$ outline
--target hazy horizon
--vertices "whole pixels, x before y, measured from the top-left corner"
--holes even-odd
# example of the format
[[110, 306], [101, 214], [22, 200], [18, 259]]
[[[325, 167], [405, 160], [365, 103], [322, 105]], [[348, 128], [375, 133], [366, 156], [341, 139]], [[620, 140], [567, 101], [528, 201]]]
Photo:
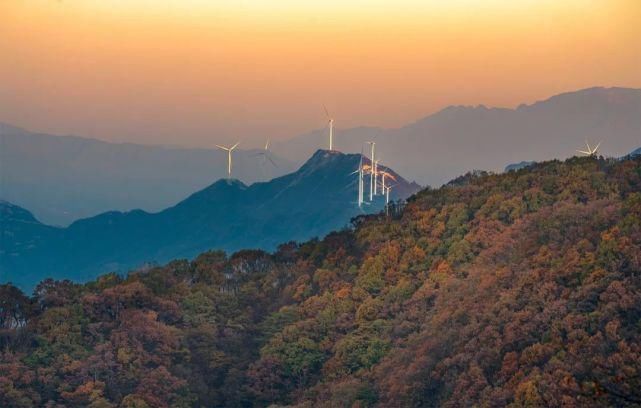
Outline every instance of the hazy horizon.
[[38, 132], [75, 135], [107, 141], [169, 146], [208, 147], [242, 138], [244, 148], [259, 147], [267, 137], [282, 141], [325, 126], [324, 104], [331, 111], [339, 130], [359, 126], [399, 127], [451, 105], [464, 105], [513, 108], [558, 94], [596, 86], [641, 88], [641, 52], [637, 43], [641, 35], [641, 2], [627, 0], [600, 2], [586, 0], [525, 2], [458, 0], [444, 4], [435, 1], [361, 2], [344, 5], [336, 0], [313, 6], [286, 1], [276, 4], [255, 0], [239, 5], [231, 2], [182, 1], [33, 0], [0, 3], [0, 48], [5, 64], [0, 64], [0, 121]]
[[[386, 127], [373, 125], [368, 123], [356, 124], [354, 126], [342, 128], [335, 127], [335, 131], [340, 137], [340, 130], [351, 130], [363, 127], [377, 127], [384, 130], [392, 130], [401, 128], [426, 118], [452, 106], [462, 106], [475, 108], [481, 106], [491, 109], [504, 109], [515, 110], [521, 105], [532, 105], [546, 100], [555, 96], [577, 92], [595, 88], [602, 88], [606, 89], [615, 88], [641, 90], [641, 88], [618, 86], [607, 87], [598, 85], [592, 87], [570, 90], [556, 94], [547, 96], [528, 102], [517, 103], [512, 106], [493, 106], [482, 103], [476, 103], [449, 105], [443, 106], [433, 111], [424, 114], [400, 124]], [[139, 145], [143, 146], [186, 149], [217, 149], [215, 145], [204, 145], [206, 144], [195, 145], [176, 143], [163, 143], [151, 141], [146, 142], [144, 141], [139, 142], [134, 140], [120, 140], [115, 134], [113, 139], [86, 135], [74, 133], [57, 133], [51, 132], [45, 129], [35, 129], [27, 125], [23, 125], [4, 121], [0, 119], [0, 123], [22, 129], [31, 133], [39, 133], [65, 137], [77, 137], [96, 140], [96, 141], [108, 143], [118, 143]], [[325, 126], [305, 129], [296, 134], [288, 135], [281, 138], [274, 139], [270, 137], [273, 141], [280, 142], [285, 142], [290, 140], [294, 140], [302, 136], [323, 130]], [[242, 141], [239, 150], [247, 150], [262, 149], [264, 145], [264, 140], [251, 140], [237, 139]], [[324, 146], [319, 146], [320, 150]]]

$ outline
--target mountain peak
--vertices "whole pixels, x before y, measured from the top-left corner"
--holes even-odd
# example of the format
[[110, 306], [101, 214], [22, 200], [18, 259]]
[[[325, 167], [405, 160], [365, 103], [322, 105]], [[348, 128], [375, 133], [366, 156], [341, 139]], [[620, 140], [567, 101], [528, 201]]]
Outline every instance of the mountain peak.
[[299, 170], [292, 174], [296, 179], [302, 179], [310, 177], [312, 174], [323, 173], [325, 177], [335, 178], [344, 175], [346, 175], [357, 168], [360, 158], [360, 154], [343, 153], [339, 151], [332, 151], [323, 149], [319, 149], [301, 166]]
[[341, 152], [336, 150], [321, 149], [318, 149], [310, 158], [308, 161], [319, 160], [327, 160], [332, 158], [335, 157], [345, 155]]
[[578, 90], [560, 93], [544, 99], [536, 101], [530, 104], [523, 103], [519, 105], [514, 109], [501, 107], [489, 107], [483, 104], [473, 105], [450, 105], [427, 116], [420, 119], [409, 126], [415, 126], [436, 119], [453, 119], [458, 120], [462, 114], [481, 114], [491, 112], [508, 112], [521, 111], [531, 109], [539, 109], [544, 106], [573, 105], [577, 105], [579, 109], [588, 101], [595, 103], [598, 101], [606, 101], [611, 104], [614, 103], [628, 103], [631, 101], [638, 101], [641, 89], [634, 88], [614, 87], [605, 87], [598, 86]]
[[237, 194], [245, 190], [249, 187], [239, 180], [237, 179], [230, 179], [224, 178], [216, 181], [207, 187], [199, 191], [194, 193], [181, 203], [180, 204], [189, 202], [218, 200], [222, 197], [224, 197]]
[[238, 179], [231, 179], [227, 178], [229, 179], [221, 179], [214, 183], [215, 184], [219, 184], [223, 186], [226, 186], [240, 188], [245, 188], [247, 187], [243, 182]]
[[540, 109], [544, 107], [555, 109], [560, 109], [561, 107], [570, 108], [577, 110], [585, 110], [588, 104], [598, 106], [605, 104], [611, 105], [626, 104], [631, 104], [638, 106], [641, 89], [617, 87], [592, 87], [583, 89], [561, 93], [550, 97], [546, 99], [537, 101], [531, 104], [520, 104], [517, 109], [519, 111], [530, 109]]
[[9, 202], [8, 201], [0, 200], [0, 220], [5, 221], [16, 221], [34, 223], [40, 223], [34, 216], [32, 213], [25, 209]]
[[247, 185], [240, 180], [236, 179], [221, 178], [216, 181], [202, 190], [200, 191], [209, 191], [207, 190], [216, 191], [221, 191], [233, 189], [237, 189], [241, 190], [247, 188]]
[[484, 115], [499, 112], [507, 112], [511, 109], [498, 107], [489, 107], [483, 104], [480, 104], [475, 106], [471, 105], [450, 105], [407, 126], [405, 128], [417, 128], [432, 121], [443, 121], [448, 122], [453, 120], [456, 121], [461, 119], [461, 117], [481, 117]]

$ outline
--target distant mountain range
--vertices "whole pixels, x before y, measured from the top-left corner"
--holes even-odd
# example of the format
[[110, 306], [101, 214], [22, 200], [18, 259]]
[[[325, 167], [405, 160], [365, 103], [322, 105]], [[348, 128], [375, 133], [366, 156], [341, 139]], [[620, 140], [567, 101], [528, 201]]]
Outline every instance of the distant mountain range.
[[[73, 136], [57, 136], [34, 133], [5, 124], [0, 124], [0, 198], [30, 209], [42, 222], [58, 225], [67, 225], [75, 220], [96, 215], [109, 210], [128, 210], [140, 208], [150, 211], [157, 211], [175, 204], [186, 196], [205, 187], [213, 180], [226, 177], [226, 153], [219, 150], [176, 148], [110, 143]], [[234, 155], [234, 177], [248, 183], [267, 180], [294, 171], [299, 165], [276, 156], [271, 156], [277, 167], [254, 155], [259, 151], [238, 149]]]
[[[625, 88], [591, 88], [554, 96], [546, 100], [512, 109], [463, 106], [451, 106], [406, 126], [394, 129], [367, 127], [340, 129], [341, 118], [336, 118], [335, 146], [342, 152], [359, 153], [365, 140], [375, 140], [381, 161], [410, 179], [425, 185], [438, 186], [463, 173], [473, 170], [501, 171], [506, 165], [523, 161], [539, 161], [572, 156], [587, 141], [604, 141], [600, 150], [605, 155], [620, 157], [641, 145], [641, 90]], [[29, 209], [45, 223], [63, 225], [110, 210], [128, 210], [139, 208], [149, 211], [158, 211], [207, 186], [211, 180], [225, 177], [226, 159], [224, 152], [206, 149], [187, 149], [110, 143], [76, 137], [36, 134], [7, 125], [0, 125], [0, 198]], [[234, 157], [234, 176], [244, 182], [265, 181], [291, 172], [327, 142], [327, 129], [320, 129], [273, 145], [277, 167], [254, 156], [255, 151], [239, 151]]]
[[[562, 159], [575, 155], [575, 149], [583, 147], [586, 139], [595, 143], [603, 141], [600, 152], [609, 156], [621, 157], [641, 145], [641, 89], [619, 88], [592, 88], [557, 95], [530, 105], [522, 105], [515, 109], [462, 106], [451, 106], [409, 125], [393, 129], [366, 127], [340, 129], [341, 118], [336, 118], [335, 147], [344, 152], [360, 152], [364, 141], [375, 140], [383, 162], [392, 167], [409, 179], [434, 186], [438, 186], [465, 172], [477, 169], [499, 172], [507, 165], [525, 160], [539, 161], [557, 158]], [[274, 143], [273, 148], [276, 154], [298, 162], [304, 160], [319, 146], [326, 144], [326, 130], [318, 130], [284, 142]]]
[[[27, 289], [46, 277], [61, 278], [85, 281], [106, 272], [122, 272], [154, 262], [163, 263], [175, 258], [190, 258], [206, 250], [215, 249], [234, 251], [245, 248], [274, 249], [283, 242], [305, 240], [346, 226], [351, 218], [365, 212], [375, 212], [384, 209], [384, 197], [378, 196], [373, 203], [360, 210], [357, 205], [357, 176], [349, 174], [358, 167], [360, 156], [319, 150], [296, 172], [265, 182], [259, 182], [248, 186], [237, 180], [220, 180], [168, 209], [153, 214], [140, 210], [126, 212], [109, 212], [75, 222], [66, 228], [53, 227], [41, 223], [28, 211], [7, 202], [0, 203], [0, 281], [12, 281], [19, 286]], [[391, 194], [393, 200], [409, 197], [421, 187], [408, 182], [390, 169], [385, 169], [396, 177]]]

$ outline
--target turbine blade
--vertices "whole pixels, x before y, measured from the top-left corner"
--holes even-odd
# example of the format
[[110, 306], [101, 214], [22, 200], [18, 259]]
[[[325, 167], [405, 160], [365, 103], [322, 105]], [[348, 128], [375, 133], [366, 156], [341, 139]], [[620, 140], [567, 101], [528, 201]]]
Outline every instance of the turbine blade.
[[219, 145], [217, 145], [215, 146], [223, 150], [229, 150], [229, 148]]
[[240, 141], [238, 142], [232, 146], [229, 150], [234, 150], [240, 143]]
[[278, 166], [270, 156], [265, 154], [265, 156], [272, 164], [273, 165], [276, 167], [278, 167]]
[[269, 148], [270, 140], [268, 137], [267, 139], [264, 150], [268, 150]]
[[578, 152], [586, 155], [591, 155], [592, 153], [588, 151], [575, 150]]
[[331, 118], [325, 105], [323, 103], [323, 107], [325, 112], [328, 119], [329, 120], [331, 120]]
[[595, 154], [596, 152], [597, 151], [599, 147], [602, 142], [601, 140], [594, 149]]

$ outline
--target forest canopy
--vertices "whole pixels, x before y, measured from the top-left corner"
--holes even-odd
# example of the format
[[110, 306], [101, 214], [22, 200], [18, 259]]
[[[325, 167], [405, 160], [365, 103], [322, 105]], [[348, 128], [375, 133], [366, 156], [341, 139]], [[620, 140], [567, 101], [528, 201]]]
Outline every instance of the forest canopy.
[[305, 243], [285, 243], [273, 254], [246, 249], [230, 256], [213, 250], [191, 261], [177, 260], [166, 265], [133, 272], [124, 278], [110, 273], [88, 284], [44, 280], [29, 297], [10, 284], [0, 285], [0, 406], [183, 407], [295, 405], [300, 407], [433, 406], [631, 406], [641, 404], [641, 159], [572, 158], [564, 162], [550, 161], [499, 175], [473, 172], [437, 190], [425, 190], [412, 197], [401, 212], [358, 217], [351, 227]]

